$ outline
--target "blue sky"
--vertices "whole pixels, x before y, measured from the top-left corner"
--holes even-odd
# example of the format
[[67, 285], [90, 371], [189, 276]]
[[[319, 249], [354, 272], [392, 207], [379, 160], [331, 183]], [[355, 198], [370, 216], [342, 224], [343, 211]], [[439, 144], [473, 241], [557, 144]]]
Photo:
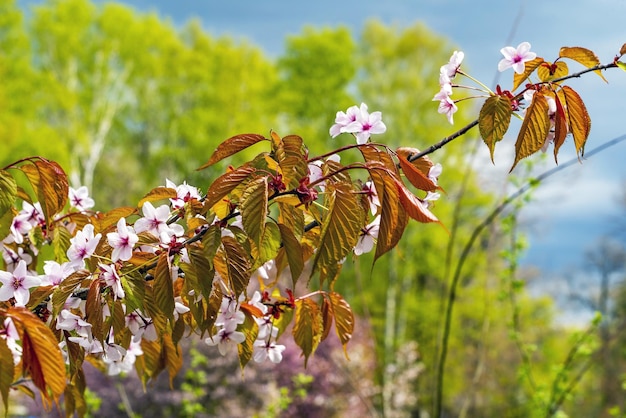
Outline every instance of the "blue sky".
[[[216, 35], [228, 35], [258, 45], [273, 57], [281, 53], [286, 35], [300, 33], [304, 25], [323, 26], [347, 25], [357, 34], [367, 19], [376, 18], [388, 24], [407, 26], [419, 21], [448, 38], [465, 52], [464, 68], [481, 80], [489, 81], [493, 79], [500, 55], [499, 49], [507, 44], [516, 45], [523, 41], [530, 41], [533, 51], [548, 60], [554, 60], [561, 46], [584, 46], [596, 52], [602, 62], [609, 62], [626, 40], [623, 18], [626, 14], [626, 0], [489, 0], [485, 1], [453, 0], [375, 0], [347, 1], [325, 0], [300, 2], [271, 0], [197, 1], [188, 0], [172, 1], [127, 0], [122, 2], [142, 11], [152, 10], [171, 19], [176, 24], [182, 24], [192, 18], [199, 18], [207, 30]], [[529, 224], [530, 249], [524, 261], [541, 267], [546, 275], [579, 264], [584, 250], [590, 246], [598, 236], [610, 232], [612, 227], [610, 215], [618, 214], [617, 197], [626, 175], [626, 142], [566, 170], [550, 179], [535, 195], [534, 202], [521, 213]], [[626, 132], [624, 107], [619, 101], [626, 90], [626, 74], [614, 69], [605, 75], [610, 84], [606, 85], [598, 76], [589, 75], [571, 83], [586, 102], [592, 119], [592, 130], [587, 145], [588, 150]], [[504, 157], [496, 165], [486, 164], [484, 170], [488, 177], [499, 176], [504, 180], [510, 164]], [[509, 71], [503, 74], [499, 82], [506, 86], [513, 74]], [[559, 158], [563, 161], [575, 156], [570, 150]], [[32, 0], [20, 0], [21, 4], [38, 3]], [[574, 64], [569, 67], [573, 72], [581, 69]], [[515, 141], [514, 132], [505, 141]], [[548, 160], [547, 167], [553, 167], [553, 160]], [[508, 39], [514, 27], [513, 37]]]

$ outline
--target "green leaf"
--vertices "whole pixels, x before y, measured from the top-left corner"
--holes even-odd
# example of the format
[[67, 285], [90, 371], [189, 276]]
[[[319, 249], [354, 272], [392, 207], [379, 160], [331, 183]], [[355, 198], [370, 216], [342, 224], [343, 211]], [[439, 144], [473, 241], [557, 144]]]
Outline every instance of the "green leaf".
[[242, 246], [233, 238], [229, 236], [222, 237], [226, 266], [228, 273], [228, 278], [231, 288], [237, 298], [247, 287], [250, 276], [250, 265], [248, 255]]
[[[594, 52], [588, 49], [581, 47], [562, 47], [559, 52], [559, 57], [571, 59], [581, 64], [587, 68], [592, 68], [600, 64], [600, 60]], [[604, 81], [608, 83], [609, 82], [605, 79], [600, 70], [593, 71], [600, 76]]]
[[16, 200], [17, 194], [17, 185], [15, 180], [12, 175], [8, 172], [4, 170], [0, 170], [0, 218], [6, 214], [14, 204]]
[[568, 86], [563, 86], [561, 91], [565, 100], [566, 117], [568, 122], [569, 130], [573, 135], [575, 147], [577, 155], [584, 156], [584, 147], [590, 132], [591, 126], [591, 120], [584, 103], [578, 93]]
[[479, 128], [480, 134], [489, 149], [492, 162], [494, 162], [494, 152], [496, 143], [502, 140], [509, 127], [511, 117], [513, 113], [511, 105], [511, 101], [509, 97], [502, 95], [495, 95], [489, 97], [485, 102], [482, 107], [479, 114]]
[[62, 309], [68, 298], [81, 284], [85, 279], [91, 276], [90, 272], [84, 269], [73, 273], [62, 281], [54, 291], [52, 295], [53, 315], [57, 315]]
[[319, 306], [312, 300], [307, 298], [300, 300], [296, 300], [295, 317], [295, 323], [292, 332], [294, 340], [301, 350], [305, 358], [305, 369], [307, 365], [308, 359], [314, 352], [320, 342], [323, 331], [323, 320]]
[[173, 324], [174, 321], [173, 314], [175, 307], [174, 295], [169, 258], [167, 253], [163, 253], [159, 257], [155, 270], [153, 283], [155, 308], [157, 309]]
[[67, 251], [71, 245], [70, 238], [71, 240], [71, 235], [69, 231], [65, 226], [61, 225], [57, 225], [52, 231], [52, 245], [54, 250], [55, 260], [57, 262], [60, 264], [69, 260], [67, 256]]
[[244, 229], [257, 248], [259, 247], [265, 231], [265, 224], [267, 216], [268, 194], [268, 188], [267, 177], [259, 177], [248, 182], [240, 202], [240, 210]]
[[[201, 295], [205, 298], [209, 298], [211, 294], [213, 281], [215, 273], [213, 268], [212, 261], [206, 257], [206, 253], [201, 249], [195, 246], [188, 245], [187, 250], [191, 264], [191, 269], [184, 269], [187, 278], [193, 279], [194, 284], [193, 288], [195, 295]], [[193, 276], [188, 278], [188, 271]]]
[[516, 90], [535, 70], [536, 68], [544, 62], [543, 58], [538, 57], [533, 60], [526, 62], [524, 67], [524, 71], [522, 74], [514, 73], [514, 81], [512, 91]]
[[281, 234], [277, 225], [273, 222], [269, 222], [265, 225], [265, 229], [258, 249], [258, 255], [254, 251], [255, 258], [254, 265], [251, 266], [251, 270], [254, 270], [262, 265], [266, 262], [276, 257], [281, 247]]
[[620, 61], [619, 60], [616, 64], [618, 67], [619, 68], [626, 72], [626, 63], [624, 63]]
[[165, 334], [162, 340], [162, 345], [161, 358], [166, 370], [167, 370], [169, 377], [170, 390], [174, 388], [174, 379], [182, 367], [183, 363], [183, 358], [182, 353], [178, 346], [174, 344], [171, 335]]
[[254, 343], [258, 334], [258, 325], [255, 320], [248, 310], [242, 309], [245, 316], [244, 322], [238, 327], [238, 331], [242, 332], [246, 338], [243, 343], [237, 345], [239, 361], [241, 369], [243, 370], [253, 355]]
[[197, 169], [199, 171], [204, 169], [218, 162], [223, 159], [233, 155], [263, 140], [267, 140], [263, 135], [255, 134], [241, 134], [232, 137], [226, 140], [219, 145], [207, 162]]
[[320, 241], [313, 265], [312, 275], [317, 271], [336, 264], [345, 258], [352, 250], [356, 244], [362, 227], [363, 213], [362, 208], [359, 204], [356, 193], [352, 190], [352, 184], [339, 183], [327, 188], [327, 202], [328, 212], [321, 226]]
[[539, 92], [536, 92], [530, 105], [527, 109], [515, 146], [515, 159], [510, 171], [511, 172], [520, 160], [529, 156], [540, 150], [547, 138], [550, 127], [550, 119], [548, 115], [548, 104], [543, 94]]
[[128, 272], [123, 271], [120, 275], [122, 284], [125, 291], [125, 302], [127, 311], [131, 312], [135, 310], [145, 311], [144, 307], [145, 291], [146, 284], [145, 277], [135, 269]]
[[339, 293], [334, 292], [330, 292], [329, 295], [332, 307], [335, 323], [336, 332], [343, 346], [346, 357], [348, 356], [346, 345], [352, 337], [354, 330], [355, 318], [352, 310], [350, 306]]
[[288, 226], [279, 223], [278, 227], [280, 231], [280, 235], [287, 258], [291, 274], [294, 286], [304, 268], [303, 250], [300, 243], [292, 231]]
[[294, 188], [298, 187], [300, 180], [308, 175], [308, 164], [305, 156], [307, 151], [304, 145], [302, 138], [296, 135], [288, 135], [280, 140], [276, 153], [282, 175], [283, 175], [283, 181], [288, 189]]
[[244, 182], [250, 175], [256, 171], [255, 167], [247, 166], [243, 166], [231, 171], [227, 172], [216, 179], [209, 188], [206, 195], [204, 205], [207, 210], [211, 208], [219, 202], [233, 190]]

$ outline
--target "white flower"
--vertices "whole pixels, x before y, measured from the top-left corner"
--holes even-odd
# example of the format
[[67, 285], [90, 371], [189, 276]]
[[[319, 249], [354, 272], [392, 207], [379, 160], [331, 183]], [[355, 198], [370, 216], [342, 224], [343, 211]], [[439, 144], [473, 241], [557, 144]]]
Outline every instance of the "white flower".
[[95, 203], [93, 199], [89, 197], [88, 187], [82, 186], [77, 189], [69, 188], [69, 200], [70, 206], [75, 208], [81, 212], [83, 212], [93, 207]]
[[356, 245], [354, 248], [354, 252], [357, 256], [371, 251], [373, 248], [379, 232], [380, 220], [380, 215], [377, 215], [371, 223], [369, 224], [362, 230]]
[[500, 51], [504, 57], [498, 64], [498, 70], [501, 72], [509, 68], [513, 68], [514, 71], [519, 74], [524, 74], [525, 62], [531, 61], [535, 59], [537, 55], [533, 52], [530, 52], [531, 45], [527, 42], [522, 42], [515, 49], [511, 46], [504, 47]]
[[25, 306], [28, 302], [30, 298], [30, 288], [41, 285], [41, 279], [36, 276], [27, 275], [27, 268], [26, 263], [22, 260], [20, 260], [15, 270], [11, 273], [4, 271], [0, 271], [0, 281], [2, 285], [0, 288], [0, 301], [7, 301], [12, 298], [15, 298], [15, 306]]
[[138, 242], [139, 238], [135, 233], [133, 227], [126, 224], [126, 221], [122, 216], [117, 223], [117, 232], [112, 232], [107, 234], [107, 241], [114, 251], [112, 251], [111, 260], [114, 262], [118, 260], [127, 261], [131, 259], [134, 245]]
[[219, 351], [221, 355], [225, 355], [227, 352], [230, 346], [239, 344], [244, 342], [246, 338], [242, 332], [236, 331], [237, 324], [233, 321], [228, 321], [222, 329], [220, 329], [216, 335], [205, 339], [205, 344], [212, 346], [217, 345]]
[[272, 363], [280, 363], [282, 360], [282, 354], [286, 347], [283, 345], [276, 344], [272, 342], [268, 343], [262, 340], [257, 340], [254, 344], [253, 358], [255, 362], [260, 363], [264, 362], [268, 357]]

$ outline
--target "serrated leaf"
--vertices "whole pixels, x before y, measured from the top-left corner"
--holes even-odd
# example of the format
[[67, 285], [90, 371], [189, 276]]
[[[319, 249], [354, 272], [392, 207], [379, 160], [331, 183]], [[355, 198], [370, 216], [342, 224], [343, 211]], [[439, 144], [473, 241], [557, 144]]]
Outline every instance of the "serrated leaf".
[[205, 208], [210, 209], [237, 187], [241, 185], [250, 175], [257, 170], [253, 167], [246, 165], [226, 173], [217, 178], [211, 185], [208, 190], [205, 199]]
[[245, 338], [244, 342], [237, 345], [239, 361], [242, 371], [253, 356], [254, 343], [258, 334], [258, 325], [255, 320], [249, 309], [242, 309], [245, 317], [244, 322], [237, 329], [244, 334]]
[[513, 91], [517, 89], [535, 70], [540, 65], [544, 62], [543, 58], [538, 57], [533, 60], [526, 62], [524, 66], [524, 71], [522, 74], [514, 73]]
[[0, 337], [0, 394], [1, 394], [6, 416], [8, 414], [9, 398], [9, 390], [14, 379], [14, 372], [15, 368], [12, 354], [7, 344], [6, 339]]
[[510, 171], [512, 171], [520, 160], [533, 154], [541, 149], [547, 138], [550, 128], [550, 119], [548, 115], [548, 104], [543, 94], [539, 92], [536, 92], [530, 105], [527, 109], [515, 146], [515, 159]]
[[281, 139], [280, 143], [276, 151], [276, 154], [283, 177], [283, 181], [288, 189], [294, 188], [298, 187], [300, 180], [308, 175], [308, 164], [306, 158], [306, 148], [301, 137], [294, 135], [289, 135]]
[[153, 285], [155, 309], [157, 309], [173, 324], [174, 321], [173, 314], [175, 307], [173, 284], [171, 273], [171, 268], [167, 252], [160, 255], [155, 269]]
[[86, 270], [80, 270], [73, 273], [62, 281], [52, 294], [53, 314], [56, 316], [60, 312], [68, 298], [81, 284], [86, 278], [90, 277], [91, 273]]
[[327, 199], [326, 204], [328, 211], [321, 226], [320, 240], [318, 248], [313, 264], [313, 269], [311, 275], [322, 269], [336, 264], [345, 258], [352, 250], [356, 244], [362, 227], [363, 211], [350, 184], [339, 183], [327, 189]]
[[66, 374], [65, 363], [57, 341], [51, 330], [33, 313], [23, 308], [9, 308], [6, 315], [11, 317], [20, 334], [22, 345], [22, 368], [25, 375], [30, 376], [33, 384], [40, 390], [42, 399], [49, 405], [52, 401], [56, 402], [64, 392], [66, 385]]
[[414, 156], [419, 154], [420, 150], [416, 148], [408, 147], [400, 147], [396, 150], [396, 154], [403, 157], [419, 170], [427, 177], [430, 171], [434, 164], [427, 155], [421, 157], [417, 159], [414, 159]]
[[509, 127], [510, 122], [513, 112], [510, 98], [503, 95], [495, 95], [489, 97], [485, 102], [480, 110], [478, 122], [480, 134], [488, 148], [490, 152], [492, 163], [494, 162], [494, 152], [496, 143], [502, 140]]
[[165, 334], [162, 340], [162, 348], [161, 355], [162, 361], [168, 373], [169, 379], [170, 389], [174, 389], [174, 379], [182, 367], [183, 363], [183, 358], [182, 353], [179, 347], [173, 343], [171, 335]]
[[321, 312], [323, 324], [323, 330], [319, 341], [324, 341], [328, 336], [333, 323], [333, 307], [331, 301], [330, 303], [330, 298], [324, 297], [322, 303]]
[[263, 135], [255, 134], [241, 134], [232, 137], [226, 140], [219, 145], [207, 162], [197, 169], [198, 172], [218, 162], [223, 159], [231, 156], [263, 140], [267, 140]]
[[568, 122], [569, 130], [573, 135], [575, 147], [577, 155], [584, 156], [584, 147], [590, 132], [591, 126], [591, 120], [584, 103], [578, 93], [568, 86], [563, 86], [561, 90], [565, 99], [565, 109], [566, 117]]
[[563, 61], [558, 61], [553, 64], [546, 62], [542, 63], [537, 70], [537, 75], [542, 82], [548, 81], [559, 78], [564, 77], [568, 75], [568, 68], [567, 64]]
[[[559, 57], [568, 58], [573, 60], [581, 64], [587, 68], [592, 68], [600, 64], [600, 60], [594, 52], [588, 49], [581, 47], [562, 47], [559, 52]], [[608, 83], [609, 82], [605, 79], [600, 70], [593, 71], [600, 76], [604, 81]]]
[[253, 252], [254, 263], [251, 267], [251, 270], [254, 270], [262, 265], [266, 262], [276, 257], [281, 247], [281, 235], [278, 226], [273, 222], [269, 222], [265, 225], [265, 229], [260, 243], [260, 247]]
[[437, 184], [433, 181], [419, 169], [411, 163], [402, 155], [398, 154], [398, 159], [401, 167], [406, 177], [412, 185], [421, 190], [428, 191], [432, 192], [438, 189]]
[[396, 185], [397, 185], [400, 202], [407, 214], [412, 218], [422, 223], [439, 222], [438, 218], [426, 207], [425, 203], [412, 194], [400, 181], [396, 179]]
[[0, 218], [6, 214], [14, 204], [16, 200], [17, 194], [17, 184], [15, 180], [12, 175], [8, 172], [4, 170], [0, 170]]
[[300, 243], [290, 228], [283, 224], [278, 223], [281, 238], [286, 254], [294, 286], [304, 268], [303, 250]]
[[553, 96], [556, 104], [556, 112], [554, 116], [554, 153], [555, 163], [559, 164], [557, 156], [558, 152], [565, 141], [568, 131], [568, 126], [565, 111], [560, 99], [559, 96], [563, 96], [558, 94]]
[[61, 225], [57, 225], [52, 231], [51, 235], [52, 237], [52, 244], [54, 252], [55, 261], [61, 264], [69, 260], [67, 256], [67, 251], [71, 245], [70, 238], [71, 240], [71, 235], [69, 231], [65, 226]]
[[248, 182], [240, 201], [240, 210], [244, 229], [254, 244], [259, 247], [265, 231], [265, 225], [267, 214], [268, 196], [269, 198], [267, 177], [260, 177]]
[[121, 273], [121, 282], [125, 291], [125, 302], [127, 311], [131, 312], [135, 310], [145, 311], [144, 307], [145, 291], [146, 284], [145, 283], [145, 277], [136, 270], [131, 270], [133, 271]]
[[241, 245], [233, 238], [229, 236], [225, 236], [221, 238], [224, 252], [228, 280], [232, 290], [237, 298], [247, 287], [250, 276], [250, 264], [247, 253]]
[[36, 192], [38, 199], [41, 203], [43, 214], [48, 224], [51, 225], [54, 215], [61, 211], [67, 203], [69, 192], [69, 185], [67, 176], [63, 170], [57, 163], [41, 157], [34, 157], [26, 160], [29, 164], [25, 164], [19, 167], [29, 180], [33, 188]]
[[[158, 187], [153, 189], [146, 194], [144, 196], [138, 203], [137, 207], [141, 208], [145, 202], [151, 202], [158, 201], [166, 199], [173, 199], [177, 198], [177, 194], [176, 190], [170, 188], [164, 187]], [[119, 216], [116, 221], [119, 220]]]
[[101, 291], [105, 286], [104, 281], [97, 278], [92, 281], [88, 291], [85, 309], [86, 315], [86, 321], [92, 325], [92, 334], [97, 340], [103, 342], [107, 336], [104, 329], [103, 312], [103, 307]]
[[377, 179], [378, 183], [376, 186], [381, 204], [381, 217], [377, 242], [376, 246], [375, 261], [396, 246], [401, 238], [408, 221], [407, 213], [401, 202], [398, 187], [396, 184], [397, 179], [392, 176], [387, 174], [383, 174], [377, 170], [375, 171], [370, 170], [371, 179]]
[[295, 341], [302, 351], [302, 354], [305, 358], [305, 369], [309, 358], [312, 353], [313, 354], [321, 340], [323, 329], [323, 321], [320, 309], [318, 305], [312, 300], [307, 298], [300, 300], [296, 300], [295, 315], [295, 323], [292, 332]]
[[336, 332], [343, 346], [346, 357], [348, 357], [346, 346], [351, 338], [354, 331], [355, 320], [353, 312], [350, 306], [339, 293], [334, 292], [330, 292], [329, 295], [332, 305]]
[[184, 269], [185, 272], [189, 271], [192, 276], [191, 277], [185, 276], [187, 281], [188, 278], [194, 280], [193, 290], [196, 295], [201, 295], [205, 298], [209, 298], [211, 294], [213, 281], [215, 273], [212, 263], [212, 259], [214, 255], [209, 259], [203, 250], [193, 246], [187, 246], [188, 253], [191, 264], [190, 269]]

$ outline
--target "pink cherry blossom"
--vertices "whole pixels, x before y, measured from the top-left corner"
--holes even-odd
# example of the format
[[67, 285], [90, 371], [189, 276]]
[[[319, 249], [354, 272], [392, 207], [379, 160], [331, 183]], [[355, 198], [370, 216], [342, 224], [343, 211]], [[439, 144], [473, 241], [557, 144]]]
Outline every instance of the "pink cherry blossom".
[[254, 346], [253, 357], [255, 362], [260, 363], [264, 362], [268, 357], [272, 363], [280, 363], [282, 360], [282, 354], [286, 347], [283, 345], [276, 344], [273, 342], [266, 342], [262, 340], [258, 340], [254, 342]]
[[196, 187], [189, 185], [184, 181], [181, 185], [177, 185], [168, 179], [166, 179], [166, 187], [176, 190], [177, 194], [177, 198], [170, 200], [174, 209], [180, 209], [184, 207], [185, 203], [189, 201], [194, 199], [198, 200], [202, 198], [199, 191]]
[[133, 227], [126, 224], [126, 221], [122, 216], [117, 223], [117, 232], [112, 232], [107, 234], [107, 241], [114, 251], [112, 251], [111, 260], [114, 262], [118, 260], [127, 261], [131, 259], [134, 245], [138, 242], [139, 238], [135, 233]]
[[374, 183], [371, 181], [367, 181], [362, 188], [362, 192], [366, 195], [370, 208], [372, 215], [376, 215], [378, 209], [381, 205]]
[[28, 302], [30, 298], [30, 288], [31, 288], [41, 285], [41, 281], [40, 277], [28, 275], [26, 263], [22, 260], [20, 260], [15, 270], [11, 273], [4, 271], [0, 271], [0, 281], [2, 285], [0, 288], [0, 301], [7, 301], [12, 298], [15, 298], [15, 306], [25, 306]]
[[527, 42], [522, 42], [515, 49], [511, 46], [504, 47], [500, 51], [504, 57], [498, 64], [498, 70], [501, 72], [509, 68], [513, 68], [516, 73], [520, 74], [524, 74], [525, 63], [536, 58], [536, 53], [530, 51], [531, 45]]
[[377, 215], [372, 222], [365, 227], [362, 230], [356, 245], [354, 248], [354, 254], [358, 256], [371, 251], [373, 248], [379, 232], [380, 224], [380, 215]]
[[51, 260], [44, 261], [44, 275], [42, 278], [42, 285], [46, 286], [49, 285], [53, 286], [57, 286], [66, 278], [74, 272], [74, 270], [68, 262], [61, 264], [55, 261]]
[[382, 121], [382, 113], [379, 111], [369, 113], [366, 104], [362, 103], [356, 116], [356, 120], [341, 128], [341, 132], [348, 133], [352, 133], [356, 135], [357, 144], [365, 144], [369, 139], [372, 134], [381, 134], [386, 132], [386, 126]]
[[69, 202], [71, 207], [75, 208], [81, 212], [83, 212], [93, 207], [95, 204], [94, 200], [89, 196], [88, 188], [86, 186], [82, 186], [77, 189], [70, 187], [69, 190]]
[[205, 344], [212, 346], [217, 345], [221, 355], [226, 355], [227, 352], [230, 346], [236, 345], [244, 342], [246, 338], [242, 332], [236, 331], [237, 324], [234, 320], [226, 323], [224, 327], [220, 329], [216, 335], [205, 339]]
[[0, 330], [0, 337], [6, 341], [7, 346], [11, 352], [13, 357], [14, 364], [17, 365], [20, 361], [23, 353], [22, 346], [18, 343], [19, 339], [19, 335], [14, 323], [11, 318], [6, 318], [4, 321], [3, 326]]
[[440, 68], [440, 73], [446, 75], [449, 79], [453, 79], [459, 71], [459, 69], [464, 58], [464, 53], [461, 51], [454, 51], [448, 63]]
[[340, 111], [336, 112], [335, 124], [331, 126], [329, 133], [333, 138], [344, 132], [342, 130], [344, 127], [357, 120], [357, 117], [360, 112], [359, 107], [355, 105], [348, 108], [346, 112]]
[[101, 234], [94, 235], [94, 226], [91, 224], [86, 224], [82, 230], [78, 231], [74, 237], [70, 241], [71, 245], [66, 252], [71, 266], [79, 268], [84, 268], [84, 260], [92, 256], [101, 238]]
[[116, 269], [114, 264], [110, 265], [102, 264], [98, 264], [101, 271], [100, 278], [105, 281], [106, 285], [111, 287], [113, 294], [115, 299], [121, 299], [125, 297], [125, 293], [121, 284], [121, 280], [119, 275]]
[[167, 238], [164, 243], [168, 244], [170, 240], [171, 236], [181, 236], [184, 234], [184, 230], [181, 225], [176, 224], [168, 225], [167, 222], [170, 217], [170, 208], [166, 205], [162, 205], [156, 208], [149, 202], [145, 202], [142, 207], [142, 212], [144, 217], [137, 220], [134, 225], [135, 232], [138, 233], [146, 231], [157, 237], [162, 237], [163, 232]]
[[92, 326], [91, 324], [84, 320], [79, 316], [73, 313], [66, 309], [62, 309], [57, 319], [56, 329], [61, 330], [71, 331], [75, 331], [79, 336], [84, 337], [91, 338], [92, 334], [91, 328]]
[[458, 109], [454, 101], [448, 97], [441, 100], [438, 109], [438, 113], [446, 115], [450, 124], [453, 124], [453, 114], [457, 112]]

